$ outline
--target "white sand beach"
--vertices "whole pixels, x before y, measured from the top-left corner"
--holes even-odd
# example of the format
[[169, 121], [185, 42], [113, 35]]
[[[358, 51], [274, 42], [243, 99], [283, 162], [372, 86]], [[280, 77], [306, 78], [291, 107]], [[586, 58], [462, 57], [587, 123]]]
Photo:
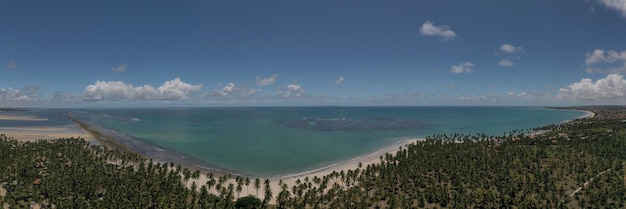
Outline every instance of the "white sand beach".
[[26, 121], [46, 121], [49, 119], [45, 118], [40, 118], [35, 116], [19, 115], [21, 116], [15, 115], [4, 115], [0, 114], [0, 120], [7, 120]]
[[595, 113], [591, 111], [584, 110], [584, 112], [585, 112], [587, 113], [583, 116], [579, 118], [591, 118], [595, 117]]
[[94, 140], [94, 137], [88, 132], [75, 125], [71, 124], [73, 125], [59, 126], [33, 127], [0, 127], [0, 134], [5, 134], [5, 135], [21, 141], [34, 141], [42, 139], [46, 139], [47, 140], [63, 138], [80, 137], [86, 140]]
[[[9, 137], [22, 141], [34, 141], [42, 139], [46, 139], [47, 140], [63, 138], [80, 137], [86, 140], [94, 140], [95, 138], [88, 132], [75, 124], [67, 124], [69, 125], [57, 126], [36, 126], [28, 127], [30, 126], [0, 127], [0, 134], [4, 134]], [[48, 119], [35, 116], [25, 115], [12, 115], [0, 114], [0, 120], [27, 121], [47, 121]]]
[[[270, 178], [259, 177], [262, 183], [265, 179], [269, 179], [272, 193], [275, 197], [281, 190], [279, 183], [282, 179], [283, 183], [287, 184], [289, 188], [295, 185], [299, 178], [302, 183], [307, 176], [312, 181], [315, 176], [320, 178], [326, 175], [328, 175], [334, 172], [353, 170], [357, 169], [360, 163], [363, 169], [368, 165], [378, 163], [380, 162], [380, 156], [383, 156], [388, 153], [395, 155], [399, 148], [404, 146], [425, 139], [418, 139], [415, 138], [411, 139], [406, 139], [398, 141], [388, 146], [365, 155], [355, 157], [349, 160], [337, 163], [324, 167], [300, 173]], [[248, 187], [248, 189], [244, 188], [240, 196], [252, 195], [256, 196], [256, 190], [254, 187], [254, 177], [250, 177], [251, 183]], [[188, 186], [190, 186], [194, 180], [197, 185], [205, 185], [208, 180], [205, 172], [198, 180], [189, 179]], [[263, 184], [259, 192], [259, 198], [263, 199], [264, 195]], [[237, 182], [233, 179], [230, 179], [225, 185], [231, 183], [236, 186]], [[274, 203], [274, 199], [272, 199], [271, 203]]]

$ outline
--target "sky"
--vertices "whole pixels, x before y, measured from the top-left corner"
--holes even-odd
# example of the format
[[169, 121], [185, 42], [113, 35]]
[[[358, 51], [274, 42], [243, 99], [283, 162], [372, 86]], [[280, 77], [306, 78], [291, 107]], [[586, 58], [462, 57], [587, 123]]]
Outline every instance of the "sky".
[[626, 105], [626, 0], [527, 0], [509, 1], [495, 0], [473, 1], [416, 0], [406, 1], [351, 1], [119, 1], [0, 1], [0, 107], [91, 107], [264, 106], [316, 106], [320, 105], [359, 106], [430, 106], [499, 105], [525, 106]]

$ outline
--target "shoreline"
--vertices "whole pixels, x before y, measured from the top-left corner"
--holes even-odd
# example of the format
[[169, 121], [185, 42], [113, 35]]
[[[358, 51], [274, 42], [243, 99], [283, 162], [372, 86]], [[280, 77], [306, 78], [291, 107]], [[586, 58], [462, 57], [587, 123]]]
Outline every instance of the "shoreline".
[[[380, 157], [387, 153], [395, 155], [400, 147], [425, 139], [423, 138], [405, 138], [397, 141], [391, 144], [366, 154], [354, 157], [350, 159], [338, 162], [322, 167], [295, 173], [268, 177], [248, 175], [241, 175], [234, 172], [224, 171], [209, 168], [202, 166], [197, 166], [183, 162], [177, 161], [176, 163], [191, 170], [198, 170], [203, 174], [197, 179], [190, 179], [186, 186], [190, 189], [193, 181], [197, 185], [203, 185], [209, 180], [206, 174], [213, 173], [215, 178], [227, 175], [231, 177], [224, 184], [232, 183], [236, 185], [235, 177], [249, 178], [254, 185], [254, 179], [259, 178], [262, 182], [266, 179], [270, 180], [270, 185], [271, 191], [275, 194], [279, 193], [282, 189], [280, 182], [290, 187], [294, 185], [299, 181], [303, 182], [306, 177], [311, 181], [316, 177], [321, 178], [336, 172], [352, 170], [358, 169], [361, 163], [360, 169], [364, 169], [369, 165], [380, 163]], [[578, 119], [589, 118], [593, 118], [596, 114], [592, 111], [581, 109], [572, 109], [586, 113], [582, 116], [564, 122], [569, 122]], [[243, 189], [241, 196], [256, 195], [256, 190]], [[265, 192], [260, 192], [258, 197], [262, 199]], [[145, 158], [150, 159], [151, 155], [142, 154]], [[273, 198], [271, 202], [275, 201]]]
[[[0, 127], [0, 133], [10, 136], [23, 141], [33, 141], [39, 138], [46, 139], [50, 139], [76, 137], [81, 137], [88, 141], [95, 141], [99, 144], [114, 149], [119, 149], [123, 151], [142, 155], [145, 159], [151, 159], [157, 162], [166, 163], [173, 162], [192, 169], [207, 173], [211, 172], [220, 175], [230, 175], [235, 176], [260, 178], [274, 180], [286, 180], [317, 176], [319, 177], [343, 170], [354, 169], [358, 168], [358, 164], [361, 163], [363, 167], [380, 161], [379, 157], [383, 156], [387, 153], [394, 154], [397, 152], [399, 147], [422, 140], [424, 138], [400, 138], [391, 144], [368, 153], [345, 160], [309, 170], [299, 172], [273, 176], [259, 176], [252, 174], [242, 174], [224, 169], [208, 164], [202, 164], [200, 160], [186, 154], [169, 150], [145, 141], [144, 147], [132, 146], [137, 143], [134, 140], [122, 139], [117, 135], [124, 134], [113, 130], [95, 126], [86, 122], [80, 121], [69, 115], [65, 117], [73, 123], [72, 125], [60, 126], [30, 127]], [[545, 107], [549, 109], [560, 110], [576, 110], [587, 114], [564, 122], [567, 122], [578, 119], [589, 118], [593, 118], [596, 114], [592, 111], [583, 108], [569, 107], [560, 108], [556, 107]], [[0, 114], [0, 120], [4, 119], [19, 120], [48, 120], [45, 118], [40, 118], [36, 116], [18, 116], [4, 115]], [[171, 155], [175, 155], [178, 157], [172, 158], [156, 156], [161, 154]], [[71, 130], [74, 124], [78, 130]], [[83, 133], [75, 134], [80, 131]], [[172, 152], [167, 154], [163, 152]]]
[[585, 114], [587, 115], [582, 116], [576, 119], [592, 118], [595, 117], [596, 113], [592, 111], [588, 110], [579, 110], [587, 113]]
[[19, 141], [29, 141], [48, 140], [52, 140], [62, 138], [82, 138], [89, 142], [95, 141], [95, 137], [91, 134], [83, 129], [76, 127], [73, 125], [67, 125], [65, 126], [56, 126], [36, 127], [32, 126], [22, 127], [0, 127], [0, 133], [13, 138]]
[[[62, 138], [82, 138], [91, 143], [93, 143], [96, 139], [92, 134], [83, 128], [73, 123], [70, 123], [65, 125], [34, 126], [22, 126], [18, 125], [9, 127], [5, 126], [0, 127], [0, 133], [19, 141], [30, 141], [32, 142], [40, 140], [52, 140]], [[0, 114], [0, 120], [19, 121], [48, 121], [49, 119], [36, 116], [26, 115], [12, 115]]]
[[569, 110], [578, 111], [582, 113], [585, 113], [585, 115], [583, 115], [571, 120], [565, 121], [566, 122], [572, 121], [578, 119], [588, 118], [592, 118], [596, 116], [596, 113], [590, 110], [584, 108], [587, 106], [583, 106], [581, 107], [545, 107], [546, 109], [557, 110]]
[[[179, 153], [162, 148], [148, 142], [138, 143], [136, 141], [141, 139], [135, 139], [122, 133], [93, 125], [87, 122], [83, 122], [76, 119], [69, 115], [65, 117], [74, 124], [67, 125], [66, 129], [72, 126], [86, 133], [89, 138], [84, 135], [78, 137], [97, 141], [100, 145], [127, 152], [141, 155], [147, 160], [151, 159], [155, 162], [164, 163], [174, 162], [193, 171], [198, 169], [203, 175], [198, 179], [189, 181], [187, 186], [191, 187], [191, 182], [195, 181], [197, 185], [204, 185], [208, 179], [205, 174], [213, 173], [215, 177], [228, 175], [232, 178], [227, 182], [236, 183], [234, 179], [236, 176], [253, 179], [258, 178], [263, 180], [268, 179], [272, 182], [270, 186], [274, 193], [278, 193], [282, 189], [278, 182], [282, 182], [290, 186], [295, 185], [298, 180], [302, 181], [307, 177], [310, 181], [315, 177], [321, 178], [336, 172], [352, 170], [358, 169], [361, 163], [361, 169], [365, 169], [368, 165], [380, 163], [380, 157], [387, 153], [395, 155], [399, 148], [404, 146], [425, 139], [423, 138], [400, 138], [396, 141], [386, 146], [368, 153], [345, 160], [321, 167], [296, 173], [277, 176], [265, 176], [243, 175], [207, 164], [200, 163], [201, 161], [183, 153]], [[24, 127], [22, 134], [33, 131], [43, 133], [47, 133], [57, 131], [59, 127], [46, 127], [40, 128]], [[567, 108], [570, 110], [576, 110], [587, 114], [571, 120], [596, 117], [596, 113], [585, 109]], [[4, 133], [8, 136], [16, 136], [20, 131], [7, 133], [0, 127], [0, 133]], [[50, 138], [69, 138], [67, 137], [57, 137], [60, 135], [50, 135]], [[21, 119], [32, 119], [32, 117], [25, 117]], [[250, 192], [249, 194], [255, 194], [255, 192]], [[5, 127], [5, 128], [14, 129], [11, 127]]]
[[[226, 173], [222, 175], [215, 174], [215, 178], [225, 175], [231, 175], [231, 178], [224, 183], [226, 185], [230, 183], [237, 185], [236, 178], [237, 177], [249, 178], [253, 187], [255, 178], [259, 178], [262, 184], [265, 179], [270, 180], [270, 189], [276, 196], [282, 189], [281, 182], [287, 185], [288, 189], [297, 184], [298, 181], [303, 182], [307, 178], [312, 182], [315, 177], [322, 178], [335, 172], [355, 170], [361, 165], [360, 169], [363, 170], [369, 165], [380, 163], [380, 157], [388, 153], [395, 155], [400, 147], [404, 147], [409, 144], [425, 140], [424, 138], [406, 138], [395, 142], [382, 148], [366, 154], [362, 155], [343, 161], [335, 163], [319, 168], [305, 171], [293, 174], [288, 174], [275, 177], [268, 177], [252, 176], [238, 175], [231, 173]], [[190, 189], [193, 181], [198, 185], [204, 185], [209, 180], [206, 175], [207, 174], [206, 170], [199, 169], [201, 173], [206, 174], [201, 176], [197, 179], [190, 179], [186, 185]], [[244, 190], [241, 192], [241, 196], [253, 195], [257, 196], [256, 190]], [[258, 198], [263, 199], [264, 195], [264, 192], [259, 192]], [[270, 203], [275, 204], [275, 199], [271, 199]], [[213, 190], [209, 192], [216, 194]]]
[[342, 170], [355, 170], [361, 162], [363, 168], [370, 164], [376, 163], [380, 163], [380, 156], [384, 156], [387, 152], [393, 155], [398, 151], [400, 147], [404, 147], [409, 144], [425, 140], [424, 138], [405, 138], [384, 147], [363, 155], [353, 157], [353, 158], [335, 163], [319, 168], [314, 169], [292, 174], [288, 174], [270, 178], [268, 179], [282, 180], [295, 179], [309, 177], [311, 180], [313, 176], [321, 177], [330, 174], [334, 172], [339, 172]]
[[[154, 159], [155, 155], [147, 153], [145, 149], [137, 150], [136, 147], [130, 147], [125, 144], [126, 139], [122, 140], [114, 136], [109, 135], [106, 130], [101, 130], [100, 128], [91, 126], [89, 123], [79, 121], [69, 116], [67, 117], [81, 128], [93, 135], [95, 139], [102, 145], [115, 149], [119, 149], [143, 156], [147, 161], [151, 159], [155, 162], [166, 163], [173, 162], [192, 171], [198, 170], [202, 175], [197, 179], [189, 179], [186, 185], [189, 189], [194, 181], [196, 185], [205, 185], [209, 180], [206, 174], [213, 173], [214, 177], [230, 176], [231, 178], [226, 181], [225, 184], [231, 183], [236, 185], [235, 177], [249, 178], [253, 184], [255, 179], [259, 178], [262, 182], [267, 179], [271, 182], [270, 187], [273, 193], [281, 192], [282, 188], [279, 182], [292, 186], [299, 180], [303, 182], [306, 177], [311, 181], [316, 177], [321, 178], [336, 172], [352, 170], [359, 168], [359, 164], [364, 168], [372, 164], [380, 163], [380, 157], [388, 153], [395, 155], [399, 148], [421, 140], [426, 140], [423, 138], [408, 138], [400, 139], [386, 146], [368, 153], [322, 167], [291, 174], [287, 174], [278, 176], [266, 176], [242, 175], [234, 172], [216, 168], [210, 165], [204, 166], [193, 162], [198, 160], [190, 156], [184, 157], [182, 153], [173, 153], [184, 158], [181, 158], [165, 160], [161, 159]], [[256, 195], [256, 190], [246, 190], [241, 192], [241, 196]], [[171, 152], [163, 148], [159, 148], [155, 146], [149, 146], [149, 148], [154, 148], [160, 153]], [[261, 192], [259, 198], [263, 198], [265, 193]], [[270, 203], [275, 203], [273, 198]], [[219, 195], [213, 191], [210, 192]]]
[[[100, 145], [105, 146], [111, 149], [118, 149], [123, 151], [140, 155], [148, 161], [153, 159], [153, 162], [162, 164], [171, 162], [178, 164], [191, 170], [198, 170], [204, 173], [212, 173], [219, 176], [223, 176], [228, 174], [242, 176], [233, 172], [210, 165], [192, 156], [164, 148], [150, 142], [129, 136], [117, 131], [97, 126], [84, 122], [78, 120], [68, 115], [67, 118], [83, 129], [91, 134]], [[202, 182], [203, 184], [207, 182]]]

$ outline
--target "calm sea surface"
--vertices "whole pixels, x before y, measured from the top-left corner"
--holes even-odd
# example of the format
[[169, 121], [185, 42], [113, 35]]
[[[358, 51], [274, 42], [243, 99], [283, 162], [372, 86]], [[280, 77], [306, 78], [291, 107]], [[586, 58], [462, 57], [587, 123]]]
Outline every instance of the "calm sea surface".
[[582, 111], [554, 110], [535, 107], [279, 107], [274, 108], [260, 107], [258, 108], [170, 108], [140, 109], [96, 109], [66, 110], [39, 110], [28, 113], [52, 118], [51, 124], [62, 123], [64, 115], [70, 114], [77, 119], [88, 122], [125, 143], [135, 150], [156, 160], [165, 161], [182, 161], [191, 160], [199, 167], [210, 167], [232, 172], [256, 176], [273, 176], [297, 173], [325, 166], [368, 153], [405, 138], [424, 137], [430, 135], [460, 133], [466, 134], [485, 133], [489, 135], [501, 135], [514, 129], [526, 129], [571, 120], [584, 115]]

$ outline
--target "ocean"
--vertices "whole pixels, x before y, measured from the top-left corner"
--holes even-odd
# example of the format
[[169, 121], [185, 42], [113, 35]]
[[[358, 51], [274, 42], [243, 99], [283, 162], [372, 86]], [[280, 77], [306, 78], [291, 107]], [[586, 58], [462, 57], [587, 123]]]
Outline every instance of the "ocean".
[[3, 115], [36, 116], [47, 120], [20, 121], [16, 120], [0, 120], [0, 127], [55, 126], [71, 125], [68, 115], [84, 122], [123, 143], [132, 149], [158, 162], [176, 162], [210, 170], [253, 176], [273, 177], [298, 173], [323, 167], [369, 153], [408, 138], [421, 138], [436, 134], [469, 134], [484, 133], [488, 135], [502, 135], [515, 129], [522, 130], [558, 123], [584, 116], [583, 111], [549, 109], [538, 107], [234, 107], [230, 108], [165, 108], [91, 109], [31, 109], [26, 112], [2, 112]]
[[583, 111], [549, 109], [538, 107], [234, 107], [232, 108], [143, 108], [113, 109], [47, 110], [32, 111], [28, 114], [42, 114], [55, 117], [59, 121], [58, 116], [70, 114], [74, 118], [87, 123], [142, 154], [159, 162], [173, 161], [208, 169], [252, 176], [273, 177], [303, 172], [326, 166], [372, 152], [403, 139], [412, 138], [421, 138], [436, 134], [469, 134], [484, 133], [488, 135], [501, 135], [515, 129], [524, 130], [574, 119], [585, 115]]

